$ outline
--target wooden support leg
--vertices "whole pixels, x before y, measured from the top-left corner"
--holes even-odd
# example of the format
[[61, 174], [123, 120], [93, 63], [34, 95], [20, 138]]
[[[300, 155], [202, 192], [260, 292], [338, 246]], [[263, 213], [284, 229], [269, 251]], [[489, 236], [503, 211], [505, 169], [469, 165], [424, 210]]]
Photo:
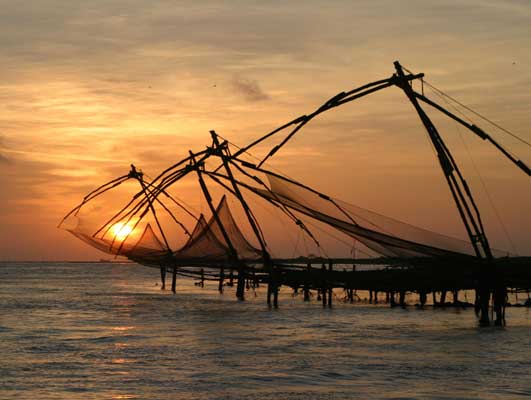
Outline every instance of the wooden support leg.
[[374, 294], [373, 300], [374, 304], [378, 304], [378, 291], [376, 290], [375, 289]]
[[306, 302], [310, 301], [309, 281], [310, 277], [311, 263], [308, 263], [307, 266], [306, 274], [305, 274], [303, 291], [304, 295], [304, 301]]
[[310, 300], [310, 292], [307, 284], [305, 284], [303, 292], [304, 296], [304, 300], [305, 302], [309, 302]]
[[446, 295], [447, 291], [446, 290], [442, 290], [444, 291], [441, 291], [440, 301], [440, 305], [443, 306], [445, 305], [446, 301]]
[[273, 306], [276, 308], [278, 308], [278, 298], [280, 286], [276, 282], [273, 289], [274, 290], [273, 297]]
[[328, 268], [329, 274], [329, 278], [328, 282], [330, 283], [328, 289], [328, 306], [331, 307], [332, 307], [333, 287], [331, 282], [333, 281], [333, 277], [332, 273], [333, 269], [333, 264], [330, 260], [329, 262]]
[[177, 271], [176, 267], [173, 267], [172, 274], [172, 287], [171, 289], [173, 293], [176, 293], [176, 281]]
[[221, 268], [220, 272], [218, 288], [219, 293], [223, 294], [224, 277], [224, 268]]
[[437, 306], [436, 296], [436, 292], [434, 290], [432, 293], [432, 300], [434, 308], [436, 306]]
[[236, 297], [240, 300], [245, 300], [245, 293], [244, 295], [245, 289], [245, 274], [242, 267], [238, 271], [237, 288], [236, 293]]
[[484, 287], [480, 289], [479, 294], [480, 317], [480, 321], [479, 321], [481, 326], [490, 326], [489, 310], [490, 298], [491, 294], [488, 288]]
[[494, 290], [493, 295], [493, 302], [494, 310], [496, 315], [495, 326], [501, 326], [505, 325], [504, 311], [505, 311], [507, 296], [507, 289], [504, 287], [499, 287]]
[[455, 290], [452, 292], [453, 296], [453, 305], [457, 305], [459, 302], [458, 295], [459, 291], [457, 290]]
[[254, 290], [257, 286], [257, 282], [255, 270], [253, 268], [252, 275], [252, 287]]
[[165, 286], [166, 268], [164, 267], [160, 267], [161, 285], [161, 290], [165, 290]]
[[373, 299], [373, 291], [371, 290], [369, 290], [369, 303], [371, 303], [372, 305]]
[[404, 307], [405, 305], [405, 296], [406, 292], [404, 291], [400, 291], [399, 296], [399, 303], [401, 307]]
[[390, 305], [391, 307], [395, 307], [396, 305], [395, 298], [395, 294], [394, 292], [390, 292]]
[[427, 296], [426, 292], [422, 290], [422, 291], [419, 292], [419, 299], [421, 307], [425, 307], [423, 306], [425, 305], [427, 300]]
[[276, 277], [276, 275], [274, 269], [272, 268], [269, 272], [268, 286], [267, 289], [267, 303], [270, 307], [272, 302], [271, 300], [271, 296], [275, 297]]
[[327, 292], [326, 267], [324, 263], [323, 262], [321, 269], [321, 280], [322, 278], [321, 288], [322, 302], [323, 306], [327, 306]]

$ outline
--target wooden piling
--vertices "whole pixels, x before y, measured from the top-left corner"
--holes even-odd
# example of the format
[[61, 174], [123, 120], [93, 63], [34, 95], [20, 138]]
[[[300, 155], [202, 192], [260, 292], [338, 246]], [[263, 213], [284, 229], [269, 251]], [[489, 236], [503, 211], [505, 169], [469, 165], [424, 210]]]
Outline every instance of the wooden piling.
[[224, 268], [222, 267], [220, 271], [219, 281], [218, 286], [218, 291], [221, 295], [223, 293], [224, 279]]
[[479, 322], [481, 326], [490, 326], [489, 309], [490, 299], [491, 293], [488, 287], [483, 286], [479, 288], [477, 295], [478, 295], [479, 306], [480, 318]]
[[321, 269], [321, 289], [322, 301], [322, 305], [325, 306], [327, 305], [327, 291], [326, 272], [326, 267], [324, 263], [323, 262]]
[[305, 302], [309, 302], [310, 300], [309, 281], [309, 277], [311, 268], [311, 264], [309, 261], [307, 264], [306, 272], [306, 276], [304, 280], [304, 289], [303, 287], [304, 300]]
[[242, 265], [240, 268], [238, 268], [238, 273], [237, 284], [236, 297], [240, 300], [244, 300], [245, 298], [245, 273]]
[[494, 311], [496, 315], [495, 324], [497, 326], [501, 326], [505, 325], [505, 310], [507, 299], [507, 288], [503, 286], [498, 286], [493, 292], [493, 303]]
[[440, 302], [438, 303], [442, 306], [445, 306], [446, 300], [446, 296], [447, 292], [446, 290], [442, 290], [441, 293], [440, 298]]
[[427, 295], [426, 291], [422, 290], [420, 291], [419, 292], [419, 299], [421, 307], [424, 307], [426, 303], [427, 299]]
[[165, 290], [165, 283], [166, 271], [166, 267], [160, 267], [161, 285], [161, 290]]
[[174, 294], [176, 293], [176, 281], [177, 271], [176, 267], [173, 267], [172, 272], [172, 287], [171, 289]]
[[328, 306], [331, 307], [332, 307], [333, 287], [332, 282], [331, 284], [332, 280], [333, 263], [330, 261], [329, 262], [328, 269], [329, 273], [328, 286]]
[[406, 292], [402, 290], [399, 294], [399, 303], [401, 307], [404, 307], [406, 305], [405, 302], [405, 298]]

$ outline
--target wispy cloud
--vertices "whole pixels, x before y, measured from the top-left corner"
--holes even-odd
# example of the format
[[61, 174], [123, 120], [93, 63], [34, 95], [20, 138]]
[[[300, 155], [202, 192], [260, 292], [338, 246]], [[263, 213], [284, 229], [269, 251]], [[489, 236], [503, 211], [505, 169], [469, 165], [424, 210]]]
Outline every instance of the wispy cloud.
[[267, 100], [271, 98], [259, 85], [258, 81], [244, 78], [236, 78], [231, 81], [232, 86], [235, 90], [235, 91], [244, 96], [247, 100], [252, 101], [256, 101]]

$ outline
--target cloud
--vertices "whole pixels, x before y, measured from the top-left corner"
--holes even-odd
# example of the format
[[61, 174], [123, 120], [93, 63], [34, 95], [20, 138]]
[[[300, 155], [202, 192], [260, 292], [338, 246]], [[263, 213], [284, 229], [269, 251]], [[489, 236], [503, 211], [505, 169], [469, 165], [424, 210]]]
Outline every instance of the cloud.
[[263, 91], [258, 82], [254, 80], [243, 78], [236, 78], [232, 80], [231, 84], [235, 91], [244, 96], [247, 100], [252, 101], [258, 101], [267, 100], [271, 98], [267, 93]]

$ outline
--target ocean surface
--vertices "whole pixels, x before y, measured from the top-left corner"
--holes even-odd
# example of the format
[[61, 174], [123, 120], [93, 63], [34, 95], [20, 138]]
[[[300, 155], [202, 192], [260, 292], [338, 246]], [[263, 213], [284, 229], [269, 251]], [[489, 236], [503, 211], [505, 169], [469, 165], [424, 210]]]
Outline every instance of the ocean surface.
[[335, 303], [332, 309], [324, 308], [316, 301], [305, 303], [286, 289], [282, 289], [279, 309], [270, 309], [266, 306], [264, 289], [248, 293], [246, 302], [236, 302], [233, 287], [220, 296], [213, 282], [202, 289], [195, 286], [192, 280], [178, 279], [177, 294], [160, 290], [158, 271], [133, 264], [19, 263], [0, 263], [0, 399], [378, 399], [531, 399], [531, 311], [526, 308], [508, 308], [506, 328], [478, 328], [473, 310], [396, 308], [380, 305]]

